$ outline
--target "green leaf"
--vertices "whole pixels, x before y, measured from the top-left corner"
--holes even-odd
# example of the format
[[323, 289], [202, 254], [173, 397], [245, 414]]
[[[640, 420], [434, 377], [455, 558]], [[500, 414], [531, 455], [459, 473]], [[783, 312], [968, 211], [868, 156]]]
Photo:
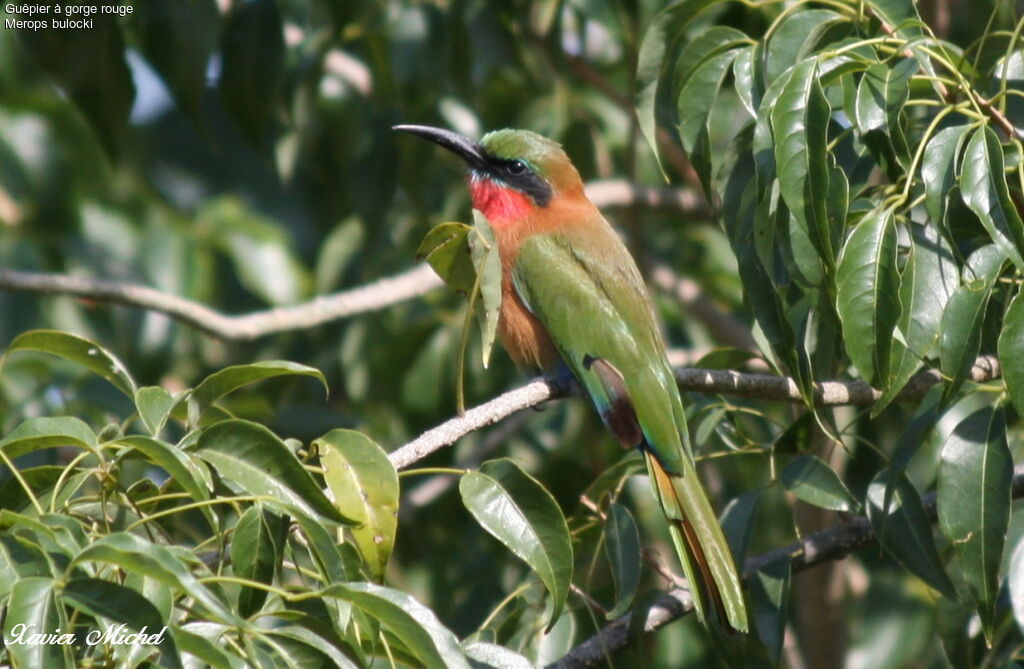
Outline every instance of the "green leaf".
[[495, 339], [501, 303], [501, 292], [502, 278], [501, 263], [494, 233], [486, 217], [480, 211], [473, 209], [474, 231], [478, 234], [470, 236], [469, 245], [478, 280], [482, 311], [478, 313], [480, 322], [482, 341], [482, 366], [487, 367]]
[[219, 422], [205, 429], [199, 437], [195, 453], [215, 467], [221, 477], [234, 481], [251, 495], [270, 497], [339, 523], [354, 524], [358, 522], [343, 515], [327, 498], [313, 479], [283, 442], [265, 427], [248, 421], [234, 419]]
[[360, 256], [366, 235], [362, 221], [358, 217], [352, 216], [342, 221], [329, 233], [321, 244], [316, 263], [315, 284], [317, 293], [325, 293], [336, 289], [353, 260]]
[[959, 274], [952, 250], [934, 225], [911, 225], [912, 245], [900, 279], [899, 293], [900, 313], [891, 344], [890, 364], [886, 374], [883, 394], [872, 409], [875, 416], [891, 402], [923, 364], [923, 358], [931, 356], [938, 342], [943, 311], [959, 283]]
[[207, 630], [214, 637], [220, 637], [227, 628], [225, 626], [207, 622], [193, 622], [180, 627], [172, 624], [168, 629], [181, 651], [190, 654], [202, 662], [218, 669], [235, 669], [243, 665], [242, 658], [228, 654], [213, 641], [193, 631], [197, 629]]
[[207, 62], [216, 44], [219, 26], [219, 13], [214, 0], [148, 0], [136, 6], [139, 46], [143, 54], [167, 85], [179, 108], [197, 127], [203, 127], [201, 103], [206, 84]]
[[741, 31], [728, 26], [714, 25], [696, 35], [687, 43], [676, 62], [673, 77], [673, 96], [678, 98], [678, 93], [699, 68], [719, 55], [742, 46], [751, 44], [751, 38]]
[[25, 538], [17, 536], [12, 532], [6, 532], [0, 535], [0, 601], [5, 600], [13, 585], [21, 578], [40, 576], [47, 576], [51, 574], [50, 565], [45, 554], [40, 546]]
[[79, 552], [72, 562], [72, 566], [82, 563], [95, 562], [114, 564], [129, 572], [138, 572], [163, 584], [177, 592], [182, 592], [195, 599], [202, 607], [222, 621], [234, 625], [243, 625], [242, 621], [190, 572], [181, 559], [165, 547], [128, 533], [112, 533], [92, 543]]
[[336, 584], [321, 592], [322, 596], [336, 598], [349, 602], [369, 618], [376, 621], [402, 643], [418, 664], [426, 669], [469, 669], [469, 666], [454, 634], [442, 625], [432, 611], [405, 593], [371, 583], [352, 583], [348, 584]]
[[606, 619], [613, 620], [628, 611], [631, 606], [639, 584], [641, 572], [641, 557], [639, 531], [631, 514], [627, 508], [617, 503], [611, 503], [608, 508], [605, 532], [605, 554], [610, 566], [615, 588], [616, 598], [614, 608], [606, 614]]
[[945, 223], [949, 195], [955, 185], [957, 159], [971, 125], [959, 125], [945, 128], [934, 135], [929, 141], [924, 152], [920, 170], [925, 189], [925, 203], [931, 222], [936, 225], [944, 227]]
[[836, 306], [842, 325], [843, 337], [851, 360], [868, 383], [876, 384], [883, 380], [888, 370], [893, 332], [900, 315], [899, 286], [896, 260], [897, 248], [897, 233], [892, 210], [876, 211], [864, 218], [851, 232], [843, 248], [836, 273], [838, 289]]
[[828, 220], [827, 199], [830, 184], [827, 141], [827, 129], [831, 111], [818, 80], [817, 58], [811, 57], [795, 65], [770, 112], [772, 134], [775, 139], [775, 158], [782, 197], [811, 240], [827, 271], [834, 267], [835, 257]]
[[[209, 499], [210, 488], [207, 483], [209, 474], [200, 470], [202, 465], [194, 461], [190, 455], [159, 439], [141, 436], [132, 436], [119, 439], [117, 443], [140, 453], [153, 463], [165, 470], [189, 496], [193, 503]], [[213, 528], [219, 527], [217, 518], [208, 506], [199, 509]]]
[[973, 132], [965, 150], [961, 179], [961, 194], [966, 204], [978, 217], [992, 240], [1014, 264], [1020, 270], [1024, 271], [1024, 226], [1009, 193], [1004, 170], [1004, 156], [1002, 147], [994, 131], [986, 125]]
[[636, 85], [636, 110], [640, 128], [660, 166], [661, 160], [658, 147], [657, 132], [659, 99], [664, 93], [662, 86], [667, 58], [686, 26], [693, 17], [722, 0], [677, 0], [672, 4], [659, 11], [654, 17], [643, 35], [637, 58]]
[[135, 95], [133, 80], [125, 59], [125, 43], [115, 14], [98, 13], [89, 18], [92, 27], [79, 29], [58, 29], [51, 27], [38, 30], [18, 30], [17, 34], [22, 44], [35, 60], [55, 81], [72, 101], [88, 122], [109, 157], [115, 158], [128, 126], [128, 121]]
[[713, 171], [708, 123], [713, 105], [727, 73], [737, 55], [737, 51], [725, 51], [701, 63], [686, 81], [678, 97], [679, 135], [684, 148], [702, 183], [707, 195], [711, 199], [711, 180]]
[[484, 463], [478, 472], [470, 472], [462, 477], [459, 487], [463, 503], [481, 526], [536, 572], [550, 593], [553, 601], [552, 614], [548, 626], [549, 632], [563, 610], [570, 586], [573, 566], [573, 554], [569, 532], [564, 516], [550, 492], [509, 459], [499, 459]]
[[883, 469], [869, 485], [866, 497], [867, 515], [883, 549], [902, 565], [929, 585], [949, 597], [956, 599], [956, 592], [946, 573], [934, 542], [931, 523], [916, 489], [903, 472], [897, 474]]
[[155, 644], [144, 644], [148, 646], [156, 645], [160, 650], [163, 666], [182, 667], [173, 636], [164, 632], [165, 621], [158, 611], [148, 599], [135, 590], [109, 581], [92, 578], [74, 579], [64, 584], [60, 592], [60, 600], [75, 609], [97, 618], [101, 617], [126, 626], [159, 642]]
[[1005, 313], [1003, 321], [1003, 328], [999, 336], [997, 349], [1002, 371], [1003, 378], [1008, 392], [1014, 406], [1019, 414], [1024, 415], [1024, 293], [1018, 292], [1009, 305]]
[[326, 639], [313, 631], [299, 625], [286, 625], [276, 627], [260, 637], [264, 642], [274, 645], [280, 656], [275, 659], [289, 666], [331, 666], [325, 663], [330, 660], [337, 669], [359, 669], [358, 665], [341, 652], [338, 648]]
[[382, 581], [395, 542], [399, 496], [399, 481], [395, 468], [381, 447], [361, 433], [353, 430], [335, 429], [313, 442], [313, 446], [320, 449], [325, 481], [333, 494], [335, 503], [343, 515], [358, 520], [361, 524], [350, 529], [351, 536], [374, 580]]
[[157, 437], [169, 418], [170, 414], [176, 403], [176, 399], [164, 388], [157, 386], [147, 386], [138, 389], [135, 394], [135, 400], [140, 418], [147, 429], [153, 437]]
[[1009, 522], [1013, 463], [1007, 442], [1004, 410], [986, 406], [971, 414], [956, 427], [942, 448], [937, 487], [937, 507], [940, 530], [953, 544], [969, 592], [981, 621], [986, 638], [991, 642], [993, 632], [995, 603], [999, 590], [999, 571]]
[[789, 593], [791, 578], [790, 559], [786, 558], [769, 563], [753, 574], [749, 581], [750, 596], [756, 630], [761, 641], [764, 645], [773, 666], [778, 666], [781, 654], [788, 611]]
[[[27, 638], [34, 633], [67, 634], [71, 632], [66, 615], [57, 600], [55, 592], [56, 584], [52, 578], [30, 577], [19, 580], [12, 585], [10, 598], [7, 603], [3, 629], [3, 636], [9, 656], [17, 667], [75, 667], [72, 655], [70, 644], [30, 643]], [[19, 637], [25, 642], [19, 643]]]
[[839, 477], [825, 462], [813, 455], [802, 455], [793, 459], [782, 471], [781, 480], [785, 488], [805, 502], [818, 507], [837, 511], [850, 512], [857, 508], [857, 503]]
[[775, 80], [794, 64], [808, 56], [824, 35], [842, 23], [850, 23], [845, 17], [833, 11], [825, 9], [805, 9], [788, 15], [776, 26], [767, 42], [764, 67], [766, 80], [770, 82]]
[[91, 428], [78, 418], [68, 416], [64, 417], [45, 417], [31, 418], [21, 423], [0, 442], [0, 448], [6, 456], [12, 459], [33, 451], [64, 446], [71, 446], [91, 450], [96, 450], [96, 437]]
[[[234, 528], [231, 544], [231, 558], [234, 574], [239, 577], [269, 585], [273, 583], [283, 560], [288, 521], [281, 515], [271, 512], [260, 504], [254, 504], [243, 513]], [[250, 617], [261, 609], [268, 594], [266, 590], [242, 586], [239, 593], [238, 611], [241, 616]]]
[[328, 389], [325, 377], [319, 370], [302, 364], [280, 360], [268, 360], [224, 368], [208, 376], [194, 389], [189, 397], [190, 411], [197, 418], [217, 400], [234, 391], [253, 382], [284, 375], [297, 375], [313, 377], [320, 381], [326, 393]]
[[990, 295], [1006, 261], [1006, 257], [1002, 249], [993, 244], [978, 249], [969, 257], [962, 278], [963, 283], [950, 298], [942, 314], [939, 353], [941, 371], [950, 379], [945, 389], [944, 398], [952, 397], [968, 376], [980, 349], [983, 322]]
[[225, 19], [221, 42], [222, 68], [219, 86], [224, 105], [234, 122], [252, 146], [258, 150], [264, 149], [269, 124], [279, 104], [284, 72], [285, 50], [282, 20], [274, 0], [247, 0], [235, 4]]
[[739, 496], [731, 500], [721, 514], [720, 523], [736, 564], [741, 565], [745, 562], [757, 513], [764, 491], [760, 489], [754, 489], [743, 493]]
[[535, 665], [522, 655], [505, 647], [496, 644], [479, 641], [473, 641], [463, 645], [464, 654], [473, 662], [474, 666], [496, 669], [532, 669]]
[[86, 368], [107, 380], [131, 398], [134, 398], [136, 385], [121, 362], [97, 343], [83, 337], [63, 332], [51, 330], [33, 330], [17, 336], [3, 354], [4, 358], [15, 352], [22, 351], [36, 351], [46, 353], [63, 358]]
[[423, 239], [416, 253], [417, 260], [426, 260], [438, 275], [447, 285], [461, 294], [467, 295], [471, 292], [476, 280], [476, 270], [472, 260], [469, 244], [469, 236], [473, 228], [462, 223], [448, 222], [432, 228]]
[[909, 96], [909, 80], [919, 67], [917, 61], [910, 58], [900, 59], [894, 66], [889, 62], [873, 65], [866, 70], [858, 85], [853, 112], [853, 116], [859, 130], [863, 134], [878, 132], [885, 135], [895, 153], [902, 161], [909, 157], [906, 140], [903, 134], [900, 122], [900, 115]]

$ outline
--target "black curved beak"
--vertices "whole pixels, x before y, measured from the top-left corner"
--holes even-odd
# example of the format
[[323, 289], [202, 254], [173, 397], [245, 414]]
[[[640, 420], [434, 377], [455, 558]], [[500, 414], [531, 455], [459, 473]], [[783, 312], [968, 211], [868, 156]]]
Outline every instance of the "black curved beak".
[[427, 139], [436, 143], [459, 156], [473, 169], [486, 169], [488, 164], [487, 157], [482, 146], [478, 143], [466, 137], [447, 129], [417, 125], [396, 125], [391, 128], [397, 131], [407, 132]]

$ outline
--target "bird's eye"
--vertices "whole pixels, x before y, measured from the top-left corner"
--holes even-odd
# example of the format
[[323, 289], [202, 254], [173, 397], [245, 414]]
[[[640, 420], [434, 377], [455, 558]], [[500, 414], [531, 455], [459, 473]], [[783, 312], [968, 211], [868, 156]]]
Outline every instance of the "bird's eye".
[[507, 168], [509, 172], [514, 175], [524, 174], [528, 169], [526, 164], [521, 160], [514, 160], [509, 163]]

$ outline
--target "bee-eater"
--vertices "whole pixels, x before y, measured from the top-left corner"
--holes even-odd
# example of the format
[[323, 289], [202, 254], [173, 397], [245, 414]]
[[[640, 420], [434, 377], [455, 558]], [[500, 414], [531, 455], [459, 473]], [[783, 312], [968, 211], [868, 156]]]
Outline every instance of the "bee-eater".
[[654, 495], [669, 522], [671, 536], [687, 577], [698, 617], [711, 627], [747, 631], [748, 623], [742, 591], [731, 552], [695, 470], [683, 406], [645, 284], [635, 262], [614, 230], [585, 194], [579, 174], [559, 144], [531, 131], [507, 129], [490, 132], [478, 143], [450, 130], [418, 125], [398, 125], [395, 129], [424, 137], [459, 155], [466, 163], [473, 206], [486, 216], [494, 232], [502, 267], [502, 298], [497, 332], [517, 366], [556, 377], [568, 369], [589, 396], [607, 428], [624, 448], [638, 448], [644, 456]]

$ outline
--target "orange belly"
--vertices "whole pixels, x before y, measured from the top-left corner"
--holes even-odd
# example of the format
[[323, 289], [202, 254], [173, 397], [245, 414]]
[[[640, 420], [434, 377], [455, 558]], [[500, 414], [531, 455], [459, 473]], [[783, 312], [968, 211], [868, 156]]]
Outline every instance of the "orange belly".
[[514, 290], [510, 281], [507, 277], [503, 283], [502, 302], [498, 325], [498, 334], [510, 356], [517, 366], [534, 372], [543, 371], [552, 371], [557, 367], [560, 357], [547, 332], [541, 324], [526, 308]]

